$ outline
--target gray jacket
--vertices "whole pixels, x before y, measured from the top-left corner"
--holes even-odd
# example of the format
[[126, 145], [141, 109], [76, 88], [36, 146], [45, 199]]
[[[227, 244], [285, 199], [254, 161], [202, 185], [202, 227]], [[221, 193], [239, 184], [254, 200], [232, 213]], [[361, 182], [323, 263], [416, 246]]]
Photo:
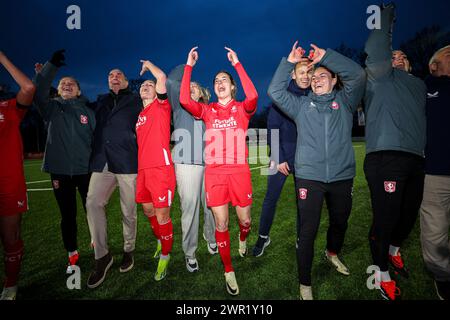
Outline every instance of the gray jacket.
[[89, 173], [89, 163], [92, 147], [93, 135], [96, 123], [95, 113], [88, 105], [88, 101], [85, 97], [81, 96], [75, 99], [65, 100], [60, 97], [49, 99], [49, 93], [52, 82], [56, 75], [58, 68], [49, 62], [47, 62], [41, 71], [35, 76], [36, 92], [34, 98], [34, 104], [38, 109], [48, 129], [44, 160], [43, 165], [43, 171], [54, 174], [69, 175], [80, 175]]
[[394, 8], [388, 7], [381, 11], [381, 29], [372, 31], [366, 43], [365, 50], [368, 55], [366, 62], [367, 86], [364, 99], [366, 116], [366, 153], [385, 150], [406, 151], [423, 157], [426, 138], [426, 120], [425, 116], [426, 94], [426, 86], [422, 80], [404, 71], [392, 67], [392, 29], [394, 17]]
[[195, 120], [192, 115], [185, 110], [180, 104], [179, 100], [180, 96], [180, 90], [181, 82], [184, 71], [184, 65], [179, 65], [169, 73], [166, 84], [169, 102], [172, 108], [173, 116], [174, 131], [171, 138], [175, 141], [175, 145], [172, 151], [172, 158], [174, 163], [204, 165], [203, 154], [204, 147], [203, 136], [205, 130], [205, 126], [202, 120]]
[[297, 178], [313, 180], [327, 183], [350, 179], [355, 176], [355, 160], [351, 136], [353, 120], [353, 115], [364, 93], [366, 75], [364, 71], [358, 64], [328, 48], [320, 63], [338, 75], [343, 83], [343, 89], [335, 90], [328, 94], [318, 96], [311, 91], [307, 96], [299, 97], [287, 91], [290, 79], [290, 74], [294, 67], [286, 58], [282, 59], [269, 87], [268, 94], [274, 102], [284, 113], [295, 121], [298, 133], [295, 158], [295, 174]]

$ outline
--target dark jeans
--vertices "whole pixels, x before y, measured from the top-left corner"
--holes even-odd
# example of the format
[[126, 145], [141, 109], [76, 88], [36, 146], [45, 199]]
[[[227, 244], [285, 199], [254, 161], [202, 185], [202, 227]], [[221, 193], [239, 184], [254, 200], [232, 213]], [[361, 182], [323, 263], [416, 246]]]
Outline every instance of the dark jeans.
[[388, 259], [389, 245], [400, 247], [402, 243], [409, 235], [417, 218], [423, 195], [424, 173], [424, 158], [411, 153], [396, 151], [381, 151], [371, 153], [366, 156], [364, 163], [364, 171], [370, 190], [373, 215], [372, 225], [369, 232], [369, 241], [374, 265], [378, 266], [381, 271], [388, 271]]
[[[276, 206], [281, 194], [284, 185], [288, 177], [281, 173], [282, 172], [277, 171], [277, 173], [273, 175], [269, 175], [267, 181], [267, 189], [265, 197], [263, 202], [259, 225], [259, 235], [268, 236], [270, 232], [271, 225], [272, 225], [276, 210]], [[295, 173], [293, 169], [293, 165], [289, 164], [291, 171], [295, 183]]]
[[67, 251], [70, 252], [77, 250], [77, 222], [76, 218], [77, 214], [77, 206], [76, 193], [77, 187], [81, 198], [84, 210], [86, 213], [86, 200], [89, 184], [90, 174], [69, 176], [70, 175], [59, 175], [51, 174], [52, 185], [54, 192], [61, 214], [61, 229], [64, 246]]
[[345, 235], [352, 206], [352, 201], [353, 179], [345, 180], [336, 182], [328, 183], [296, 178], [296, 185], [298, 208], [297, 237], [297, 259], [299, 278], [300, 284], [310, 286], [311, 284], [311, 272], [314, 254], [314, 243], [320, 223], [321, 213], [324, 198], [328, 208], [329, 218], [329, 226], [327, 234], [327, 244], [326, 249], [337, 254], [341, 251], [344, 241]]

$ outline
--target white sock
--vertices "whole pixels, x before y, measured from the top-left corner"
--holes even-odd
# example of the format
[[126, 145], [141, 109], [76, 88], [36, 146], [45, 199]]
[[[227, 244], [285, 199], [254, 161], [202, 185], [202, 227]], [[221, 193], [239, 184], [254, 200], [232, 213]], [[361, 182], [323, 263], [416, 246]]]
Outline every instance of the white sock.
[[160, 258], [160, 259], [165, 260], [169, 259], [169, 255], [162, 255], [161, 253]]
[[259, 235], [261, 238], [266, 239], [270, 236], [266, 235], [268, 236]]
[[390, 275], [388, 271], [375, 271], [375, 279], [377, 283], [381, 282], [381, 281], [385, 282], [386, 281], [391, 281], [391, 279]]
[[161, 244], [161, 240], [159, 239], [157, 239], [157, 243], [160, 244]]
[[389, 247], [389, 254], [393, 256], [397, 256], [399, 252], [400, 247], [396, 247], [391, 245]]
[[68, 256], [71, 257], [75, 255], [79, 253], [78, 252], [76, 249], [75, 251], [70, 252], [69, 251]]

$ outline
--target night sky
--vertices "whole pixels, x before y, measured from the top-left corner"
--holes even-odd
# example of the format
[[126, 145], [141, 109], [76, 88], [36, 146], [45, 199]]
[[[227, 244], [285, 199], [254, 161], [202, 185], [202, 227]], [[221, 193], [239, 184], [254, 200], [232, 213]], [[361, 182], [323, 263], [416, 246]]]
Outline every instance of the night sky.
[[[72, 75], [80, 81], [83, 94], [92, 99], [108, 90], [107, 77], [109, 70], [116, 67], [122, 69], [130, 79], [139, 78], [140, 59], [149, 59], [161, 68], [168, 74], [173, 67], [186, 61], [187, 54], [192, 46], [199, 46], [199, 60], [194, 70], [193, 79], [210, 88], [215, 73], [222, 69], [233, 70], [226, 57], [225, 45], [235, 50], [258, 90], [260, 98], [259, 107], [266, 106], [269, 102], [266, 92], [272, 76], [282, 56], [287, 56], [294, 41], [298, 39], [303, 47], [308, 49], [311, 42], [325, 48], [334, 48], [343, 42], [349, 47], [362, 48], [369, 33], [366, 24], [368, 6], [380, 2], [351, 0], [343, 1], [323, 0], [319, 1], [303, 0], [251, 1], [247, 0], [209, 1], [190, 0], [182, 1], [167, 0], [163, 1], [64, 1], [10, 1], [2, 0], [0, 14], [1, 49], [29, 76], [33, 76], [35, 62], [44, 62], [49, 59], [53, 51], [62, 48], [66, 49], [66, 65], [60, 72], [57, 79], [64, 75]], [[439, 24], [445, 31], [450, 31], [449, 1], [440, 0], [414, 1], [397, 1], [397, 22], [394, 32], [394, 48], [424, 27]], [[67, 14], [66, 9], [71, 3], [81, 7], [81, 30], [68, 30], [66, 26]], [[3, 68], [0, 72], [0, 83], [14, 84]]]

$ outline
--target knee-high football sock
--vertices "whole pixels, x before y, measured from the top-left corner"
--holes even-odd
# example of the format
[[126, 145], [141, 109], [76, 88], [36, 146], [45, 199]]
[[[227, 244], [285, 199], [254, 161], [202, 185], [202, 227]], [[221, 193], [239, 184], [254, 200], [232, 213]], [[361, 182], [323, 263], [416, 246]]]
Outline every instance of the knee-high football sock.
[[225, 272], [230, 272], [234, 271], [233, 266], [232, 268], [230, 249], [230, 240], [229, 231], [227, 230], [222, 232], [217, 230], [215, 232], [216, 240], [220, 256], [224, 266]]
[[5, 282], [4, 287], [12, 287], [16, 285], [20, 271], [21, 265], [24, 249], [23, 241], [19, 240], [14, 244], [9, 246], [5, 246], [5, 250], [4, 254], [5, 258], [5, 268], [6, 278]]
[[166, 256], [171, 252], [173, 243], [173, 225], [171, 219], [166, 223], [164, 224], [159, 224], [159, 229], [161, 244], [162, 248], [161, 249], [161, 254], [165, 256]]

